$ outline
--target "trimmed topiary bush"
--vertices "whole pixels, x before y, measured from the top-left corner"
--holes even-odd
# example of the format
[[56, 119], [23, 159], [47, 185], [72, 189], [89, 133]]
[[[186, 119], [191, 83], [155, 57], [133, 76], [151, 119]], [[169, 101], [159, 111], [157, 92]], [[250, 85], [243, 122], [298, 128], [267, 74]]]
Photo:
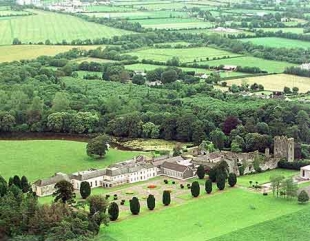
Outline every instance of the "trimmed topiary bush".
[[209, 178], [207, 181], [206, 179], [205, 186], [205, 190], [207, 194], [210, 194], [212, 191], [212, 182]]
[[225, 186], [225, 180], [226, 182], [225, 176], [220, 174], [221, 175], [217, 175], [216, 179], [217, 183], [217, 186], [219, 190], [224, 190]]
[[228, 180], [228, 184], [231, 186], [229, 187], [234, 187], [237, 182], [237, 177], [235, 173], [229, 173]]
[[138, 215], [140, 211], [140, 205], [139, 201], [137, 197], [133, 197], [130, 201], [130, 211], [131, 211], [133, 215]]
[[91, 192], [91, 188], [89, 182], [85, 181], [83, 181], [82, 183], [81, 181], [80, 190], [80, 194], [83, 199], [86, 199], [89, 195], [90, 197]]
[[299, 193], [298, 197], [298, 201], [300, 204], [304, 204], [308, 202], [309, 201], [309, 197], [306, 191], [304, 190], [303, 190]]
[[119, 208], [117, 204], [118, 203], [112, 202], [109, 206], [108, 211], [109, 217], [110, 215], [110, 220], [113, 221], [117, 220], [117, 219], [119, 215]]
[[165, 190], [163, 192], [163, 198], [162, 200], [164, 205], [166, 206], [170, 205], [171, 201], [171, 197], [170, 192], [171, 191]]
[[153, 210], [155, 207], [155, 199], [154, 195], [150, 194], [147, 199], [147, 206], [149, 210]]
[[194, 181], [191, 186], [191, 193], [193, 197], [198, 197], [200, 193], [200, 186], [198, 182], [196, 181]]

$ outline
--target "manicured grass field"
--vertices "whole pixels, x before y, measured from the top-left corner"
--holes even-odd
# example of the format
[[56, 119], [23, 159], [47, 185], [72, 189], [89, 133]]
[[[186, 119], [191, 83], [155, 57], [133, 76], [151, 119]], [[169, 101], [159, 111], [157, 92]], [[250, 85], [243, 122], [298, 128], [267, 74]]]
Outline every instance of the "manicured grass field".
[[91, 38], [91, 39], [103, 37], [109, 38], [115, 36], [119, 36], [125, 34], [130, 34], [131, 32], [85, 21], [79, 18], [72, 16], [61, 14], [34, 10], [30, 10], [36, 15], [6, 19], [0, 21], [0, 45], [11, 44], [14, 38], [18, 38], [23, 43], [44, 41], [48, 39], [54, 43], [57, 42], [62, 42], [63, 40], [70, 41], [78, 39], [82, 39], [83, 40]]
[[308, 204], [306, 207], [299, 211], [276, 218], [272, 220], [257, 224], [219, 237], [210, 240], [215, 241], [231, 241], [242, 240], [242, 237], [246, 237], [246, 241], [255, 241], [259, 240], [270, 241], [298, 241], [307, 240], [310, 235], [310, 224], [309, 220], [310, 212], [310, 207]]
[[91, 158], [86, 155], [86, 142], [62, 141], [36, 140], [34, 141], [0, 141], [0, 175], [7, 179], [15, 174], [22, 175], [26, 175], [30, 181], [34, 181], [40, 178], [47, 178], [58, 172], [70, 173], [91, 168], [103, 168], [113, 163], [129, 159], [139, 154], [139, 152], [120, 151], [111, 148], [105, 158], [101, 160]]
[[283, 73], [286, 67], [292, 66], [296, 65], [294, 64], [285, 62], [269, 60], [254, 57], [248, 56], [244, 57], [232, 58], [217, 60], [207, 61], [201, 63], [206, 63], [210, 65], [211, 66], [228, 65], [232, 65], [254, 67], [259, 67], [261, 70], [268, 71], [268, 73]]
[[[110, 237], [117, 241], [121, 240], [140, 241], [156, 241], [159, 236], [161, 241], [169, 241], [208, 240], [245, 228], [269, 221], [287, 214], [295, 212], [305, 208], [305, 206], [298, 205], [296, 201], [289, 201], [281, 199], [277, 199], [270, 196], [264, 196], [259, 194], [236, 188], [231, 189], [229, 187], [226, 191], [210, 196], [203, 194], [197, 199], [193, 199], [179, 206], [168, 207], [163, 210], [151, 212], [147, 211], [138, 216], [133, 216], [123, 221], [112, 223], [107, 227], [102, 228], [97, 240], [101, 240], [106, 237]], [[239, 236], [239, 238], [233, 240], [248, 240], [241, 238], [246, 236]]]
[[93, 49], [99, 47], [94, 45], [90, 46], [64, 46], [56, 45], [58, 46], [37, 45], [13, 45], [9, 46], [0, 46], [0, 62], [5, 62], [16, 61], [26, 59], [33, 59], [43, 55], [52, 56], [57, 54], [60, 53], [68, 51], [73, 48], [80, 48], [88, 50], [89, 49]]
[[261, 84], [264, 86], [265, 90], [276, 91], [282, 91], [285, 86], [292, 88], [294, 87], [298, 87], [299, 88], [299, 92], [304, 93], [310, 90], [310, 83], [309, 78], [292, 75], [280, 74], [275, 75], [261, 76], [255, 77], [251, 77], [240, 79], [228, 80], [227, 83], [230, 87], [233, 84], [241, 85], [244, 81], [250, 85], [254, 83]]
[[275, 169], [273, 170], [272, 170], [260, 173], [247, 175], [242, 176], [238, 177], [238, 185], [244, 186], [246, 187], [250, 186], [249, 181], [252, 181], [254, 185], [256, 181], [260, 184], [264, 184], [270, 182], [270, 177], [274, 175], [280, 175], [286, 177], [286, 178], [291, 177], [299, 173], [299, 171], [282, 169]]
[[24, 15], [29, 15], [30, 13], [26, 11], [21, 11], [5, 10], [0, 10], [0, 17], [5, 16]]
[[194, 48], [190, 48], [178, 49], [167, 48], [160, 49], [148, 48], [134, 51], [134, 52], [127, 53], [134, 56], [138, 56], [140, 60], [145, 59], [151, 59], [156, 61], [160, 61], [164, 62], [173, 57], [179, 57], [180, 61], [183, 62], [194, 62], [194, 60], [200, 61], [200, 59], [205, 60], [207, 57], [211, 59], [214, 57], [222, 57], [227, 56], [234, 57], [232, 56], [237, 56], [239, 55], [233, 53], [208, 47], [198, 47]]
[[173, 29], [194, 28], [203, 28], [212, 27], [214, 23], [200, 21], [200, 20], [192, 18], [164, 18], [160, 19], [153, 19], [133, 20], [129, 20], [132, 22], [136, 22], [138, 21], [142, 26], [146, 28], [161, 29]]
[[273, 37], [265, 37], [261, 38], [250, 38], [240, 39], [240, 41], [245, 42], [251, 41], [253, 44], [266, 46], [269, 47], [275, 47], [295, 48], [306, 48], [304, 49], [310, 48], [310, 42], [303, 41], [290, 39], [281, 38]]

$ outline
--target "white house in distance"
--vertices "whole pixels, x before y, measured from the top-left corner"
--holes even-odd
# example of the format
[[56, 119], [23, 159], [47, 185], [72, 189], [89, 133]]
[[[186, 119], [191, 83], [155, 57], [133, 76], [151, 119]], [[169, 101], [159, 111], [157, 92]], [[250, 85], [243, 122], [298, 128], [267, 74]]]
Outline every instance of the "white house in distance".
[[306, 165], [308, 166], [301, 167], [300, 170], [300, 177], [304, 179], [310, 179], [310, 165]]

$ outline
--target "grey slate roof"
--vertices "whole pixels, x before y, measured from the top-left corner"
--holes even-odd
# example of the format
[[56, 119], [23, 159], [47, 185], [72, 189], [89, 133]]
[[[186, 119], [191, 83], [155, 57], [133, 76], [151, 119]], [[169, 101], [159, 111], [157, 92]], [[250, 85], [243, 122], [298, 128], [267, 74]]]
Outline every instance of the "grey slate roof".
[[164, 168], [177, 171], [178, 172], [184, 172], [188, 167], [183, 165], [179, 165], [181, 164], [165, 161], [167, 162], [164, 162], [161, 166], [161, 168]]
[[113, 165], [106, 169], [106, 175], [111, 176], [115, 176], [124, 174], [137, 172], [141, 170], [142, 169], [149, 169], [154, 167], [154, 166], [148, 163], [137, 163], [128, 161], [126, 162], [118, 163], [114, 165]]
[[33, 183], [36, 185], [39, 186], [45, 186], [55, 184], [60, 181], [65, 180], [70, 182], [70, 179], [68, 175], [63, 173], [59, 173], [61, 172], [57, 173], [53, 176], [49, 178], [45, 179], [40, 179]]
[[154, 161], [151, 163], [155, 166], [159, 166], [163, 164], [165, 162], [176, 162], [185, 160], [180, 156], [172, 157], [169, 158], [168, 156], [164, 156], [161, 158], [159, 158], [155, 160], [154, 158]]
[[72, 179], [74, 179], [78, 180], [83, 181], [94, 178], [102, 176], [106, 174], [106, 169], [90, 169], [90, 170], [74, 173], [69, 177]]

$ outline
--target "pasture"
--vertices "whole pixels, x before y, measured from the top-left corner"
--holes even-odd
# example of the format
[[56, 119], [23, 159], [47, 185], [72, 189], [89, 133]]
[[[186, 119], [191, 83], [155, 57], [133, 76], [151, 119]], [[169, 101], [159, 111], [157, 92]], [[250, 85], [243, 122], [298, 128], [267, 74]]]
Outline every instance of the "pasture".
[[73, 16], [49, 12], [34, 10], [30, 10], [35, 14], [30, 16], [23, 16], [1, 20], [0, 23], [0, 45], [5, 45], [12, 44], [14, 38], [18, 38], [22, 43], [26, 43], [33, 42], [31, 43], [44, 42], [48, 39], [53, 43], [62, 42], [63, 40], [70, 41], [78, 39], [82, 39], [83, 40], [91, 38], [100, 38], [104, 37], [109, 38], [115, 36], [132, 33], [124, 30], [113, 28], [98, 24], [85, 21], [79, 18]]
[[146, 28], [159, 29], [180, 29], [201, 28], [205, 28], [212, 27], [214, 23], [208, 22], [204, 22], [197, 19], [191, 18], [163, 18], [161, 19], [153, 19], [133, 20], [128, 20], [131, 22], [136, 22], [138, 21], [142, 26]]
[[[162, 241], [167, 241], [172, 239], [177, 241], [198, 240], [208, 240], [228, 234], [232, 232], [250, 227], [296, 212], [305, 208], [305, 206], [299, 205], [294, 201], [291, 202], [283, 199], [276, 199], [270, 196], [265, 196], [245, 190], [236, 188], [226, 188], [226, 190], [217, 192], [207, 196], [202, 189], [201, 194], [197, 199], [191, 198], [188, 201], [181, 205], [166, 207], [160, 211], [144, 211], [138, 216], [131, 216], [125, 220], [112, 223], [107, 227], [102, 227], [99, 235], [96, 240], [101, 240], [105, 237], [113, 237], [113, 240], [127, 240], [134, 241], [143, 240], [147, 241], [156, 240], [159, 236]], [[159, 206], [161, 201], [157, 200]]]
[[131, 12], [127, 11], [125, 12], [107, 12], [109, 13], [104, 12], [86, 13], [84, 13], [85, 15], [92, 16], [109, 18], [124, 19], [144, 19], [151, 18], [155, 19], [166, 18], [177, 18], [186, 17], [188, 16], [186, 12], [168, 11], [133, 11]]
[[51, 140], [17, 141], [4, 141], [0, 140], [0, 175], [7, 179], [12, 176], [17, 175], [26, 175], [28, 179], [32, 182], [40, 178], [47, 178], [58, 172], [71, 173], [77, 171], [86, 170], [90, 168], [103, 168], [113, 163], [129, 159], [139, 154], [139, 152], [122, 151], [111, 148], [105, 158], [100, 160], [88, 157], [86, 153], [86, 143], [82, 142], [69, 141]]
[[[154, 65], [148, 64], [133, 64], [131, 65], [126, 65], [125, 68], [129, 70], [139, 70], [148, 71], [153, 70], [157, 68], [165, 68], [169, 66]], [[187, 71], [195, 71], [195, 73], [201, 73], [210, 74], [214, 72], [213, 70], [210, 70], [202, 68], [196, 68], [182, 67], [178, 67], [181, 69], [186, 72]], [[219, 73], [221, 77], [227, 77], [236, 76], [236, 77], [240, 76], [245, 75], [245, 73], [237, 72], [230, 72], [220, 71]]]
[[245, 66], [252, 67], [257, 67], [269, 73], [283, 73], [286, 67], [293, 66], [294, 66], [294, 64], [285, 62], [270, 60], [263, 59], [249, 56], [243, 56], [245, 57], [230, 58], [218, 60], [207, 61], [201, 63], [206, 63], [210, 66], [229, 65], [233, 65], [245, 67]]
[[281, 38], [273, 37], [264, 37], [262, 38], [250, 38], [240, 39], [240, 41], [245, 42], [252, 42], [253, 44], [267, 46], [265, 47], [270, 47], [281, 48], [279, 47], [288, 48], [302, 48], [306, 49], [310, 48], [310, 42], [303, 41], [290, 39]]
[[157, 61], [165, 62], [173, 57], [179, 57], [181, 62], [186, 62], [203, 61], [207, 58], [211, 59], [214, 58], [227, 56], [232, 57], [238, 56], [238, 55], [230, 52], [213, 48], [207, 47], [197, 47], [193, 48], [186, 48], [180, 49], [164, 48], [160, 49], [148, 48], [142, 49], [127, 53], [128, 55], [138, 56], [139, 60], [146, 59], [151, 59]]
[[292, 89], [294, 87], [298, 87], [300, 93], [305, 93], [309, 91], [310, 89], [310, 83], [309, 79], [310, 78], [291, 75], [281, 74], [277, 74], [275, 75], [261, 76], [244, 78], [242, 79], [238, 79], [228, 80], [227, 83], [229, 87], [233, 84], [235, 84], [240, 85], [245, 82], [250, 85], [255, 83], [263, 85], [265, 90], [276, 91], [283, 91], [283, 88], [286, 86]]
[[23, 60], [30, 59], [34, 59], [40, 56], [46, 55], [47, 56], [52, 56], [57, 54], [60, 53], [68, 51], [73, 48], [80, 48], [88, 50], [93, 49], [99, 47], [95, 45], [89, 46], [63, 46], [59, 45], [55, 46], [41, 45], [12, 45], [10, 46], [0, 46], [0, 62], [7, 62]]

